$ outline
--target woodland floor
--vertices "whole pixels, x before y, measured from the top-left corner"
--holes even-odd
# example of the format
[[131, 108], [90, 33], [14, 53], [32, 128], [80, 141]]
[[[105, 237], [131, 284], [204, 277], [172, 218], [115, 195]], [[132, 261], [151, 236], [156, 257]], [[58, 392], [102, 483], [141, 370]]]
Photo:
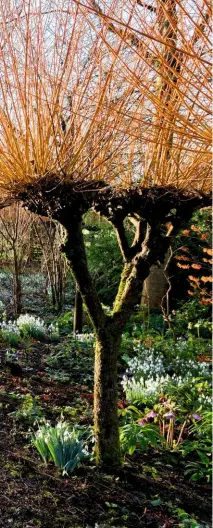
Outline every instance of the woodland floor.
[[[82, 376], [76, 371], [71, 382], [63, 383], [51, 380], [48, 376], [37, 373], [45, 371], [44, 357], [48, 354], [48, 345], [36, 342], [30, 345], [30, 354], [28, 348], [20, 350], [24, 376], [15, 378], [3, 365], [0, 372], [0, 528], [29, 528], [82, 528], [98, 526], [135, 527], [178, 527], [179, 523], [173, 509], [178, 507], [210, 526], [211, 510], [211, 490], [209, 485], [201, 485], [190, 483], [183, 475], [183, 470], [163, 459], [163, 455], [153, 451], [147, 454], [137, 454], [128, 458], [121, 471], [114, 475], [101, 472], [92, 463], [80, 466], [71, 477], [64, 478], [53, 465], [44, 466], [26, 435], [29, 425], [24, 419], [18, 419], [16, 414], [21, 402], [16, 396], [30, 393], [34, 397], [39, 395], [39, 403], [47, 419], [54, 419], [61, 408], [68, 405], [74, 408], [80, 424], [85, 424], [91, 421], [92, 413], [92, 392], [90, 386], [82, 384]], [[0, 353], [5, 352], [2, 343]]]

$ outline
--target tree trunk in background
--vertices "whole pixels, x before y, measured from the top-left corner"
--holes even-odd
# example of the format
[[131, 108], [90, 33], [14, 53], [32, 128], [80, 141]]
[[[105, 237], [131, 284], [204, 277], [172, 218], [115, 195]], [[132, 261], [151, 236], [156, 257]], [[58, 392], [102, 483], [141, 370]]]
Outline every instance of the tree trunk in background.
[[62, 310], [64, 299], [64, 285], [66, 276], [67, 268], [66, 262], [63, 255], [62, 256], [61, 247], [65, 236], [63, 227], [59, 224], [51, 221], [44, 220], [40, 217], [40, 225], [34, 225], [34, 229], [39, 243], [43, 253], [43, 263], [46, 274], [47, 294], [49, 285], [51, 291], [52, 305], [53, 309], [58, 313]]
[[168, 249], [164, 261], [161, 265], [152, 265], [150, 269], [150, 273], [146, 280], [144, 281], [141, 300], [141, 306], [145, 305], [150, 310], [155, 309], [162, 310], [162, 301], [165, 308], [167, 302], [166, 300], [166, 296], [169, 286], [165, 271], [171, 258], [171, 253]]
[[21, 311], [21, 284], [19, 276], [17, 276], [14, 272], [13, 277], [13, 293], [14, 307], [14, 311], [15, 315], [19, 315]]
[[164, 274], [163, 269], [154, 264], [151, 268], [150, 273], [144, 283], [143, 288], [141, 301], [141, 305], [148, 306], [149, 310], [156, 309], [161, 309], [162, 300], [166, 293], [168, 288], [168, 284]]
[[22, 292], [20, 276], [19, 270], [18, 259], [15, 248], [13, 249], [14, 257], [14, 262], [13, 281], [13, 293], [14, 311], [15, 315], [16, 315], [20, 314], [21, 310], [21, 302]]
[[76, 282], [75, 289], [75, 301], [74, 310], [73, 329], [74, 333], [80, 333], [81, 335], [83, 328], [83, 303], [80, 291], [79, 290], [77, 283]]

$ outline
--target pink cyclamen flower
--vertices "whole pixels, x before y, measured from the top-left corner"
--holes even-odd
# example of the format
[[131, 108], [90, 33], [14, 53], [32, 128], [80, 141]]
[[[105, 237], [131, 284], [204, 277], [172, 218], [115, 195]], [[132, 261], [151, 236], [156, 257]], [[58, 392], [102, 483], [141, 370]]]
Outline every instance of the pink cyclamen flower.
[[140, 420], [139, 419], [138, 424], [141, 426], [145, 426], [146, 424], [146, 420], [144, 419]]
[[146, 415], [146, 418], [154, 418], [158, 415], [153, 411], [152, 411]]
[[171, 419], [175, 418], [175, 417], [174, 413], [170, 412], [167, 412], [164, 416], [164, 418]]
[[202, 417], [195, 413], [191, 415], [194, 419], [198, 421], [202, 419]]

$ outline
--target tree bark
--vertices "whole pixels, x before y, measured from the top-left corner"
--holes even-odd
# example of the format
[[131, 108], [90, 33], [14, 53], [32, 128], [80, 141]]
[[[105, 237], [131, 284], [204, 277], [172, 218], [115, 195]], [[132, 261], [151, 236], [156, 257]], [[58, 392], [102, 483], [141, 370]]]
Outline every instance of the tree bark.
[[96, 459], [99, 466], [114, 468], [120, 465], [120, 456], [119, 433], [118, 421], [117, 394], [117, 359], [119, 351], [121, 339], [121, 333], [119, 336], [116, 330], [112, 325], [108, 324], [96, 342], [95, 355], [94, 388], [94, 423], [96, 442]]
[[14, 307], [14, 311], [15, 315], [16, 315], [20, 314], [21, 310], [21, 302], [22, 292], [20, 276], [19, 270], [18, 259], [15, 248], [13, 248], [14, 258], [14, 263], [13, 282], [13, 295]]
[[99, 335], [100, 331], [104, 328], [107, 319], [103, 309], [93, 281], [88, 269], [86, 254], [82, 229], [82, 224], [81, 219], [69, 219], [68, 224], [62, 223], [67, 230], [67, 240], [63, 247], [63, 251], [65, 252], [67, 259], [78, 285], [83, 301], [87, 308], [89, 316], [97, 335]]
[[81, 294], [78, 287], [78, 285], [76, 282], [75, 291], [75, 299], [74, 312], [73, 329], [74, 333], [80, 333], [81, 335], [83, 328], [83, 304]]
[[94, 414], [96, 445], [96, 458], [98, 466], [109, 467], [114, 467], [120, 465], [119, 435], [117, 405], [117, 357], [121, 340], [122, 330], [112, 323], [112, 318], [105, 314], [88, 269], [82, 229], [81, 221], [76, 221], [71, 230], [68, 224], [68, 237], [64, 249], [65, 253], [74, 275], [83, 301], [87, 307], [95, 332], [96, 339], [95, 358], [94, 389]]

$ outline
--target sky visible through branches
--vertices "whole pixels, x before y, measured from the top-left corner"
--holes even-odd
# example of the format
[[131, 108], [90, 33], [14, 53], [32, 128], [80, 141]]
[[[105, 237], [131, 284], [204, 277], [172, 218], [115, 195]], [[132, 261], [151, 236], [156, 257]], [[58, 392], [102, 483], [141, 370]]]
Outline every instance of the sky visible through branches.
[[136, 182], [146, 185], [171, 183], [178, 187], [190, 187], [206, 190], [210, 187], [211, 159], [211, 7], [209, 1], [177, 0], [158, 0], [147, 2], [129, 0], [100, 2], [90, 0], [76, 1], [21, 0], [17, 2], [5, 2], [0, 0], [0, 187], [7, 191], [51, 173], [79, 182], [100, 179], [116, 185], [128, 186]]

